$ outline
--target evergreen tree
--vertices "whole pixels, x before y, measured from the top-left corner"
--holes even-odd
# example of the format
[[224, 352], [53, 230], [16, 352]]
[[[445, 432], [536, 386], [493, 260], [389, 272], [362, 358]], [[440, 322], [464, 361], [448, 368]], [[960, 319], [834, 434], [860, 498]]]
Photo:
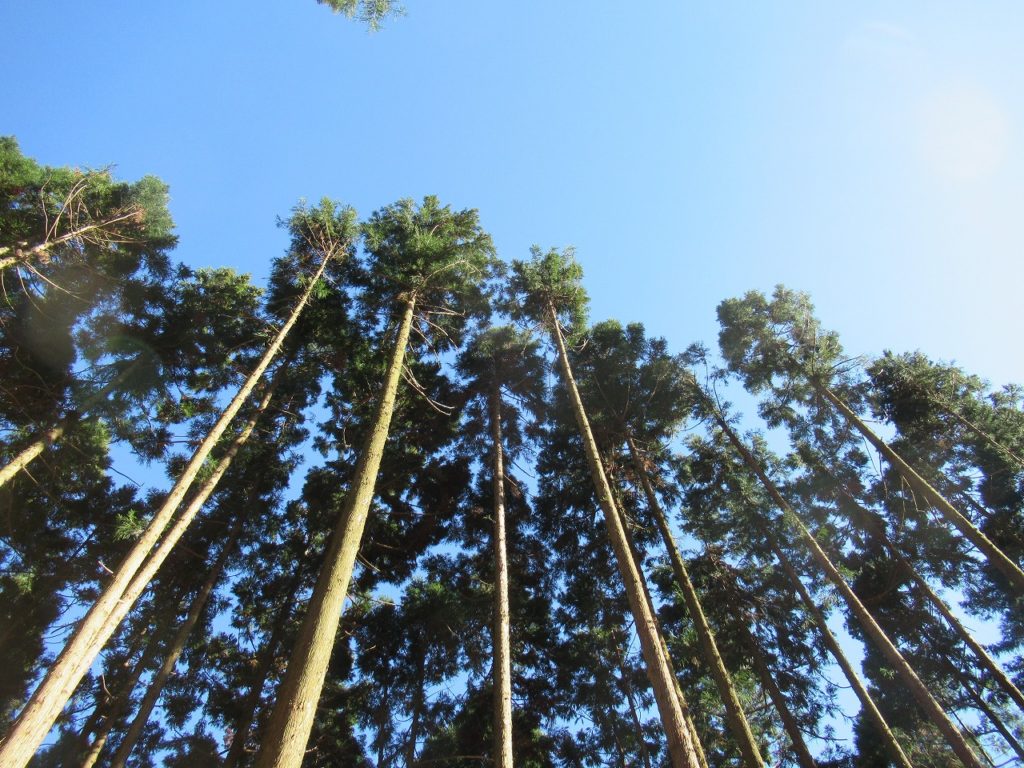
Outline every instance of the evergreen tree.
[[620, 514], [616, 507], [571, 369], [562, 324], [564, 319], [570, 334], [581, 332], [587, 298], [580, 284], [581, 270], [570, 255], [551, 251], [544, 255], [535, 247], [531, 263], [514, 262], [510, 290], [513, 317], [523, 318], [545, 326], [557, 350], [561, 372], [583, 441], [590, 470], [641, 643], [645, 660], [668, 741], [672, 764], [677, 767], [698, 768], [697, 749], [687, 723], [669, 666], [658, 627], [645, 593], [643, 578], [634, 561]]

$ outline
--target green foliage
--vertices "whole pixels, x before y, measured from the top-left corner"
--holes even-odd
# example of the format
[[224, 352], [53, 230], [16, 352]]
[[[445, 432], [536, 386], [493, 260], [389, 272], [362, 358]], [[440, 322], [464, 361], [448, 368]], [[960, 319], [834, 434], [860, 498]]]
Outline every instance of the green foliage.
[[380, 28], [383, 21], [390, 16], [404, 15], [404, 8], [392, 0], [316, 0], [320, 4], [328, 5], [334, 12], [343, 14], [350, 18], [354, 18], [368, 25], [371, 30], [376, 30]]
[[531, 260], [527, 262], [516, 260], [512, 262], [512, 272], [500, 307], [514, 320], [551, 328], [552, 311], [571, 340], [584, 331], [587, 320], [587, 308], [589, 299], [582, 285], [583, 269], [575, 259], [574, 250], [569, 248], [560, 251], [552, 249], [545, 253], [536, 245], [531, 250]]
[[[948, 709], [967, 716], [978, 707], [966, 689], [973, 686], [1013, 726], [1004, 701], [919, 596], [884, 541], [901, 548], [929, 580], [967, 595], [966, 610], [1002, 620], [1003, 636], [991, 646], [1021, 675], [1017, 653], [1024, 639], [1017, 599], [929, 515], [822, 404], [814, 386], [830, 387], [896, 428], [895, 443], [968, 506], [975, 522], [1015, 558], [1024, 554], [1024, 427], [1018, 387], [991, 390], [981, 379], [922, 356], [885, 354], [858, 379], [834, 334], [821, 329], [808, 296], [780, 287], [769, 297], [756, 292], [720, 304], [722, 358], [778, 431], [748, 439], [753, 454], [797, 510], [784, 516], [737, 457], [685, 364], [713, 365], [705, 348], [680, 357], [638, 325], [609, 320], [589, 328], [582, 269], [571, 249], [541, 251], [504, 269], [475, 210], [454, 210], [433, 197], [395, 202], [360, 222], [354, 209], [328, 199], [297, 206], [282, 224], [290, 238], [264, 292], [234, 270], [170, 267], [166, 251], [174, 242], [165, 185], [153, 178], [121, 183], [107, 172], [43, 167], [0, 138], [0, 257], [20, 276], [0, 303], [0, 452], [6, 463], [48, 427], [59, 423], [65, 434], [0, 493], [0, 720], [9, 720], [52, 655], [69, 612], [90, 602], [162, 496], [117, 486], [109, 476], [111, 443], [129, 445], [140, 460], [180, 463], [326, 259], [326, 269], [281, 355], [274, 401], [191, 532], [158, 575], [152, 602], [135, 612], [102, 661], [104, 683], [119, 680], [141, 655], [142, 638], [178, 621], [233, 522], [246, 519], [230, 582], [219, 587], [140, 746], [139, 764], [214, 765], [230, 745], [251, 750], [283, 672], [334, 521], [354, 483], [357, 447], [371, 427], [397, 316], [413, 303], [414, 329], [374, 501], [306, 759], [306, 765], [451, 764], [489, 761], [493, 711], [489, 647], [493, 590], [489, 407], [497, 391], [506, 455], [515, 756], [519, 766], [661, 765], [665, 743], [564, 387], [554, 386], [539, 340], [520, 326], [563, 329], [572, 344], [571, 362], [642, 568], [653, 574], [654, 598], [678, 675], [714, 768], [737, 759], [692, 626], [666, 568], [638, 487], [642, 467], [690, 553], [686, 560], [758, 738], [787, 765], [785, 737], [751, 658], [759, 652], [803, 731], [818, 734], [823, 765], [884, 765], [870, 721], [858, 717], [855, 749], [847, 754], [823, 724], [835, 705], [820, 637], [773, 555], [777, 548], [793, 561], [816, 600], [839, 622], [845, 617], [783, 522], [800, 517]], [[866, 645], [863, 669], [886, 714], [921, 765], [940, 765], [949, 755], [877, 652]], [[44, 761], [71, 760], [77, 744], [69, 738], [106, 701], [97, 682], [69, 706], [63, 740]], [[398, 10], [391, 2], [326, 2], [373, 27]], [[498, 308], [521, 327], [491, 326]], [[631, 464], [626, 439], [638, 444], [638, 467]]]
[[122, 541], [136, 539], [145, 529], [148, 523], [147, 519], [139, 514], [136, 509], [130, 509], [127, 513], [119, 514], [115, 519], [114, 527], [112, 536], [115, 541]]

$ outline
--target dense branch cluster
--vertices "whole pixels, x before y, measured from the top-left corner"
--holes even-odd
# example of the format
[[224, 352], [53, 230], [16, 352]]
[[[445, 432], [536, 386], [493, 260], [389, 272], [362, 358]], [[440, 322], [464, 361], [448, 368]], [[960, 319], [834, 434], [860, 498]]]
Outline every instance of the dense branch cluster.
[[[1019, 387], [991, 388], [980, 378], [917, 353], [847, 358], [836, 335], [820, 327], [807, 296], [781, 287], [721, 302], [720, 358], [698, 343], [679, 355], [638, 324], [590, 323], [580, 267], [571, 251], [534, 249], [527, 260], [500, 261], [474, 210], [454, 210], [434, 198], [398, 201], [365, 218], [331, 200], [296, 208], [284, 223], [291, 240], [264, 289], [229, 269], [195, 270], [170, 262], [174, 241], [164, 185], [152, 178], [124, 184], [107, 173], [43, 167], [0, 140], [0, 764], [6, 766], [664, 766], [1002, 766], [1024, 762], [1024, 603], [1024, 414]], [[125, 475], [162, 473], [171, 489], [136, 486]], [[741, 419], [727, 397], [757, 403], [757, 414]], [[365, 15], [390, 4], [330, 3]]]

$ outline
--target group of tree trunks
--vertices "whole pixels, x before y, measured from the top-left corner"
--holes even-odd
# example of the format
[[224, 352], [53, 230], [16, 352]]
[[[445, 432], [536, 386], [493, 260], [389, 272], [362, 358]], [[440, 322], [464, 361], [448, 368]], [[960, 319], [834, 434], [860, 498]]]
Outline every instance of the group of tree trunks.
[[[534, 249], [530, 260], [501, 262], [475, 211], [404, 199], [360, 221], [353, 210], [329, 200], [296, 208], [285, 223], [291, 243], [262, 290], [231, 270], [194, 270], [171, 263], [172, 227], [160, 181], [118, 182], [109, 173], [41, 167], [4, 138], [0, 153], [0, 460], [0, 650], [0, 765], [366, 766], [371, 765], [627, 766], [996, 766], [1023, 759], [1021, 666], [1024, 529], [1024, 414], [1018, 387], [991, 390], [982, 380], [917, 353], [846, 359], [835, 335], [820, 329], [807, 296], [783, 288], [725, 301], [719, 306], [721, 366], [698, 344], [677, 355], [637, 324], [589, 323], [581, 270], [571, 251]], [[165, 468], [171, 490], [142, 492], [119, 474], [130, 451], [138, 467]], [[744, 432], [725, 396], [753, 396], [767, 433]], [[860, 709], [842, 708], [837, 691], [851, 688]], [[832, 726], [851, 716], [852, 741]], [[993, 640], [974, 637], [980, 621]]]

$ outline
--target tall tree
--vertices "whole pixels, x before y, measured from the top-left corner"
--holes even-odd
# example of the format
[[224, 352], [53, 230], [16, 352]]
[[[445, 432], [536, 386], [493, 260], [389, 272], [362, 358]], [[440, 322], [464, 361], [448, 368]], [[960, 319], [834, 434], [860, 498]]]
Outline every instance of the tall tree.
[[813, 314], [813, 309], [808, 296], [783, 289], [780, 285], [770, 303], [762, 293], [750, 292], [741, 300], [726, 300], [719, 305], [718, 311], [721, 324], [720, 343], [722, 353], [732, 370], [740, 374], [748, 388], [755, 393], [769, 388], [777, 394], [780, 408], [792, 410], [792, 399], [816, 397], [828, 403], [894, 467], [915, 492], [919, 494], [984, 555], [991, 565], [1001, 573], [1018, 594], [1024, 593], [1024, 570], [954, 506], [869, 427], [837, 390], [836, 369], [842, 366], [842, 349], [835, 334], [823, 332]]
[[545, 254], [535, 247], [532, 262], [514, 262], [510, 286], [511, 310], [513, 317], [540, 324], [546, 328], [557, 351], [562, 377], [569, 394], [573, 412], [583, 441], [590, 470], [620, 573], [633, 615], [668, 742], [671, 761], [676, 768], [699, 768], [697, 749], [689, 729], [663, 647], [660, 631], [645, 594], [642, 576], [635, 563], [619, 511], [616, 507], [575, 381], [569, 360], [563, 327], [563, 320], [571, 334], [582, 331], [587, 298], [580, 284], [582, 271], [569, 252], [562, 253], [552, 250]]
[[624, 450], [630, 478], [641, 489], [648, 513], [658, 530], [678, 585], [700, 641], [702, 651], [726, 710], [729, 727], [747, 766], [756, 767], [764, 763], [729, 673], [724, 663], [668, 521], [655, 490], [656, 459], [652, 458], [662, 451], [690, 410], [689, 372], [669, 356], [664, 339], [646, 339], [642, 325], [632, 324], [626, 328], [614, 321], [607, 321], [591, 328], [587, 344], [576, 356], [576, 370], [581, 372], [582, 390], [598, 434], [598, 442], [614, 453]]
[[492, 671], [494, 694], [494, 763], [501, 768], [513, 768], [512, 735], [512, 701], [508, 554], [506, 516], [506, 450], [515, 456], [524, 441], [522, 418], [518, 409], [505, 406], [503, 391], [532, 411], [535, 420], [539, 418], [543, 400], [543, 362], [538, 353], [538, 344], [530, 337], [507, 327], [491, 328], [475, 338], [459, 357], [458, 370], [468, 381], [469, 392], [477, 401], [477, 409], [486, 413], [486, 418], [473, 418], [467, 426], [479, 430], [485, 424], [490, 440], [492, 494], [493, 498], [494, 614], [492, 631], [493, 657]]
[[24, 766], [36, 750], [95, 657], [116, 627], [115, 611], [127, 609], [123, 604], [124, 596], [191, 486], [214, 447], [251, 394], [280, 349], [316, 287], [329, 262], [346, 254], [350, 245], [352, 214], [347, 208], [337, 212], [332, 205], [326, 204], [315, 212], [298, 211], [293, 218], [293, 239], [295, 246], [313, 251], [319, 260], [305, 290], [285, 323], [274, 337], [260, 360], [195, 452], [166, 499], [132, 549], [119, 566], [114, 577], [101, 596], [80, 623], [59, 657], [22, 712], [8, 738], [0, 747], [0, 759], [12, 766]]
[[369, 312], [397, 320], [379, 403], [356, 467], [354, 479], [328, 546], [327, 553], [255, 764], [261, 768], [292, 768], [300, 764], [312, 726], [316, 703], [322, 688], [340, 616], [374, 492], [414, 320], [418, 320], [416, 331], [426, 343], [445, 348], [463, 329], [467, 312], [478, 308], [483, 298], [482, 287], [494, 260], [491, 240], [478, 226], [476, 211], [453, 212], [429, 196], [418, 209], [411, 200], [404, 200], [374, 214], [364, 226], [364, 243], [369, 256], [362, 299]]
[[835, 587], [865, 633], [893, 667], [909, 690], [917, 703], [941, 732], [958, 758], [970, 768], [982, 768], [979, 759], [938, 702], [858, 597], [814, 536], [788, 503], [755, 456], [729, 424], [711, 399], [705, 395], [704, 404], [734, 448], [783, 514], [783, 521], [802, 542], [818, 567]]

